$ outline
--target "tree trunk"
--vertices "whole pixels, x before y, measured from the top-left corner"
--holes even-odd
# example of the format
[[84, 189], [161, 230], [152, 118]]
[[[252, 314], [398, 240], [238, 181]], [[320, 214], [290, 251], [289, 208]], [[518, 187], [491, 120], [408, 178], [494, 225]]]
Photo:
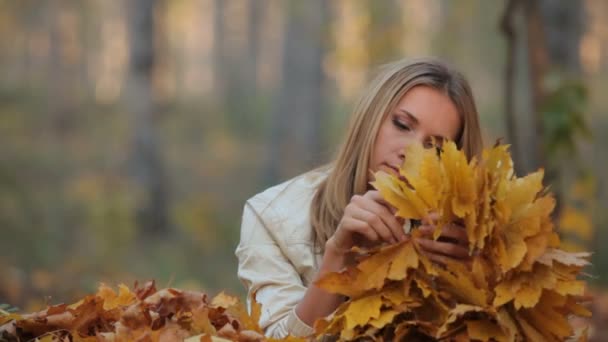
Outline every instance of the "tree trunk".
[[154, 11], [157, 1], [149, 0], [134, 0], [128, 2], [129, 22], [130, 67], [126, 91], [126, 101], [132, 116], [132, 125], [134, 137], [130, 170], [143, 195], [137, 209], [137, 218], [140, 229], [142, 235], [157, 235], [166, 234], [168, 230], [167, 203], [167, 187], [164, 163], [161, 158], [160, 145], [157, 123], [158, 118], [157, 107], [152, 83], [155, 63], [155, 53], [154, 44], [155, 38]]
[[543, 118], [540, 109], [546, 94], [544, 84], [550, 61], [547, 54], [543, 20], [539, 8], [538, 0], [525, 1], [526, 25], [528, 41], [527, 47], [528, 51], [531, 91], [532, 91], [532, 114], [535, 118], [532, 121], [534, 134], [532, 136], [532, 148], [528, 150], [533, 156], [533, 160], [532, 169], [536, 169], [547, 165], [546, 154], [544, 150]]
[[324, 77], [322, 68], [323, 46], [325, 38], [325, 17], [327, 13], [327, 3], [322, 0], [309, 0], [307, 1], [290, 1], [286, 7], [287, 12], [282, 69], [282, 81], [273, 112], [272, 133], [271, 131], [269, 169], [266, 174], [267, 182], [273, 183], [283, 178], [303, 172], [317, 164], [320, 160], [321, 138], [321, 117], [323, 108], [322, 91]]
[[222, 106], [224, 102], [224, 98], [226, 91], [225, 81], [226, 71], [225, 41], [224, 18], [224, 14], [225, 0], [214, 0], [213, 33], [214, 37], [213, 42], [213, 67], [214, 73], [213, 78], [215, 93], [216, 105]]
[[505, 71], [505, 95], [504, 99], [505, 113], [505, 119], [508, 142], [511, 146], [511, 150], [516, 174], [522, 175], [524, 166], [521, 156], [523, 152], [520, 147], [520, 134], [518, 134], [517, 121], [517, 117], [515, 111], [515, 97], [514, 92], [515, 86], [517, 38], [515, 24], [516, 11], [520, 5], [520, 0], [508, 0], [507, 4], [500, 23], [501, 30], [507, 42], [507, 51]]

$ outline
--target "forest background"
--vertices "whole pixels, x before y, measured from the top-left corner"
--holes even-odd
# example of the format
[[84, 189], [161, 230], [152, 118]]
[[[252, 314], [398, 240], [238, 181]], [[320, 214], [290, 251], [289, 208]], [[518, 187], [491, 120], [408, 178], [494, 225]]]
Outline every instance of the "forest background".
[[608, 133], [608, 3], [602, 0], [566, 1], [536, 0], [381, 0], [287, 1], [275, 0], [0, 0], [0, 302], [31, 312], [51, 303], [72, 302], [96, 289], [100, 282], [114, 284], [155, 279], [159, 288], [169, 286], [215, 293], [222, 289], [243, 296], [244, 289], [237, 279], [234, 251], [239, 238], [240, 219], [245, 200], [260, 191], [330, 160], [343, 134], [352, 106], [377, 66], [395, 59], [433, 55], [452, 63], [469, 78], [477, 100], [486, 146], [500, 138], [511, 145], [518, 175], [545, 167], [546, 180], [560, 201], [554, 217], [568, 249], [594, 251], [590, 282], [595, 290], [608, 284], [608, 249], [601, 248], [608, 240], [608, 183], [602, 176], [608, 174]]

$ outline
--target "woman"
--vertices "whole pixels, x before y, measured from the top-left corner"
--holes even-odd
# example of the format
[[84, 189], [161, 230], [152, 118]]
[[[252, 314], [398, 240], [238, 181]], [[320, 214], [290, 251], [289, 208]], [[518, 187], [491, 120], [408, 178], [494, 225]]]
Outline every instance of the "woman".
[[[477, 111], [470, 87], [462, 75], [439, 61], [432, 59], [419, 59], [411, 61], [400, 61], [383, 67], [364, 93], [356, 107], [344, 142], [335, 160], [328, 166], [312, 171], [269, 189], [249, 199], [245, 205], [241, 230], [241, 240], [236, 251], [239, 262], [238, 276], [262, 306], [261, 326], [269, 337], [282, 337], [288, 334], [303, 336], [311, 334], [314, 321], [333, 312], [344, 299], [338, 295], [328, 293], [314, 285], [314, 281], [327, 273], [341, 270], [346, 264], [348, 251], [354, 246], [381, 243], [395, 243], [408, 238], [405, 227], [410, 223], [393, 216], [394, 209], [385, 203], [377, 191], [370, 187], [374, 172], [381, 170], [395, 173], [406, 157], [403, 148], [414, 141], [429, 145], [447, 139], [455, 140], [470, 158], [480, 152], [482, 143]], [[419, 227], [428, 238], [418, 241], [425, 251], [436, 263], [448, 258], [467, 260], [468, 254], [466, 232], [456, 224], [442, 227], [442, 237], [436, 241], [429, 238], [434, 227], [430, 218]]]

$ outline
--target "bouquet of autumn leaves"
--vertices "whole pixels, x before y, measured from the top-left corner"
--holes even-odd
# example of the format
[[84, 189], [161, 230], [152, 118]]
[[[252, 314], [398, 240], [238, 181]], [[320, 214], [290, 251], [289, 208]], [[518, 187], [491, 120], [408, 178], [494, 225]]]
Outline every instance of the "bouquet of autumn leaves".
[[[559, 249], [560, 241], [550, 217], [556, 201], [542, 186], [543, 170], [519, 178], [515, 176], [507, 145], [498, 145], [483, 151], [481, 157], [469, 160], [450, 141], [440, 148], [426, 150], [420, 145], [412, 145], [405, 150], [406, 159], [397, 176], [381, 172], [376, 173], [374, 185], [388, 202], [397, 209], [396, 216], [411, 219], [423, 219], [430, 213], [438, 214], [437, 228], [455, 221], [463, 222], [469, 239], [471, 264], [448, 260], [442, 265], [431, 262], [422, 252], [415, 239], [369, 251], [355, 250], [359, 258], [357, 264], [339, 273], [329, 274], [316, 283], [325, 290], [350, 297], [328, 319], [317, 321], [315, 327], [317, 336], [327, 335], [340, 340], [369, 340], [392, 341], [406, 340], [559, 341], [571, 338], [585, 339], [586, 331], [574, 332], [567, 319], [572, 315], [590, 316], [590, 312], [579, 303], [583, 297], [585, 284], [576, 277], [588, 263], [589, 253], [570, 253]], [[412, 236], [416, 237], [421, 233], [413, 229]], [[438, 239], [440, 228], [434, 234]]]

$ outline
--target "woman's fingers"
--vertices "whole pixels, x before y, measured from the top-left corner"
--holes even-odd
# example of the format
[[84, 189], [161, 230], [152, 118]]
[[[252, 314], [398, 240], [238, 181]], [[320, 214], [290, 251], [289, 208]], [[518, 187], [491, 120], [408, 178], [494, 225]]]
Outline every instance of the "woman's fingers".
[[364, 197], [364, 205], [365, 209], [372, 212], [382, 219], [383, 223], [389, 228], [397, 241], [404, 241], [407, 237], [403, 229], [403, 221], [394, 216], [394, 212], [390, 210], [394, 208], [387, 204], [381, 197], [378, 191], [369, 191]]
[[[364, 221], [352, 218], [353, 217], [344, 217], [340, 224], [336, 234], [340, 236], [341, 238], [342, 245], [349, 245], [348, 248], [352, 247], [353, 242], [354, 238], [353, 234], [359, 234], [365, 238], [370, 241], [377, 241], [381, 239], [381, 238], [376, 231], [370, 228], [368, 224]], [[349, 241], [342, 241], [347, 240]]]
[[460, 245], [448, 242], [444, 242], [421, 238], [416, 240], [419, 245], [427, 252], [431, 254], [437, 254], [458, 259], [464, 259], [469, 257], [468, 249]]
[[[465, 228], [461, 226], [454, 224], [450, 224], [442, 227], [440, 238], [443, 238], [449, 241], [452, 241], [461, 245], [468, 246], [468, 237]], [[420, 225], [419, 230], [426, 236], [432, 236], [436, 228], [434, 226], [426, 224], [427, 225]]]
[[383, 240], [392, 243], [396, 243], [397, 239], [393, 234], [391, 230], [384, 222], [380, 216], [371, 211], [366, 210], [361, 208], [357, 208], [357, 210], [353, 210], [352, 217], [367, 224], [367, 228], [372, 230], [376, 232]]
[[439, 221], [440, 215], [436, 212], [431, 212], [420, 221], [424, 224], [426, 224], [433, 225], [438, 219]]
[[350, 202], [345, 208], [343, 217], [337, 229], [336, 234], [340, 247], [347, 246], [352, 247], [352, 245], [359, 244], [358, 240], [363, 237], [370, 242], [385, 241], [390, 243], [394, 243], [407, 240], [407, 235], [403, 229], [403, 220], [394, 216], [394, 209], [384, 201], [378, 191], [373, 190], [361, 195], [357, 195], [353, 196]]
[[[455, 261], [455, 259], [442, 255], [425, 252], [423, 251], [424, 255], [433, 262], [442, 265], [449, 265], [450, 263]], [[470, 269], [472, 264], [471, 260], [472, 259], [468, 258], [467, 259], [463, 259], [457, 260], [462, 263], [463, 263]]]

